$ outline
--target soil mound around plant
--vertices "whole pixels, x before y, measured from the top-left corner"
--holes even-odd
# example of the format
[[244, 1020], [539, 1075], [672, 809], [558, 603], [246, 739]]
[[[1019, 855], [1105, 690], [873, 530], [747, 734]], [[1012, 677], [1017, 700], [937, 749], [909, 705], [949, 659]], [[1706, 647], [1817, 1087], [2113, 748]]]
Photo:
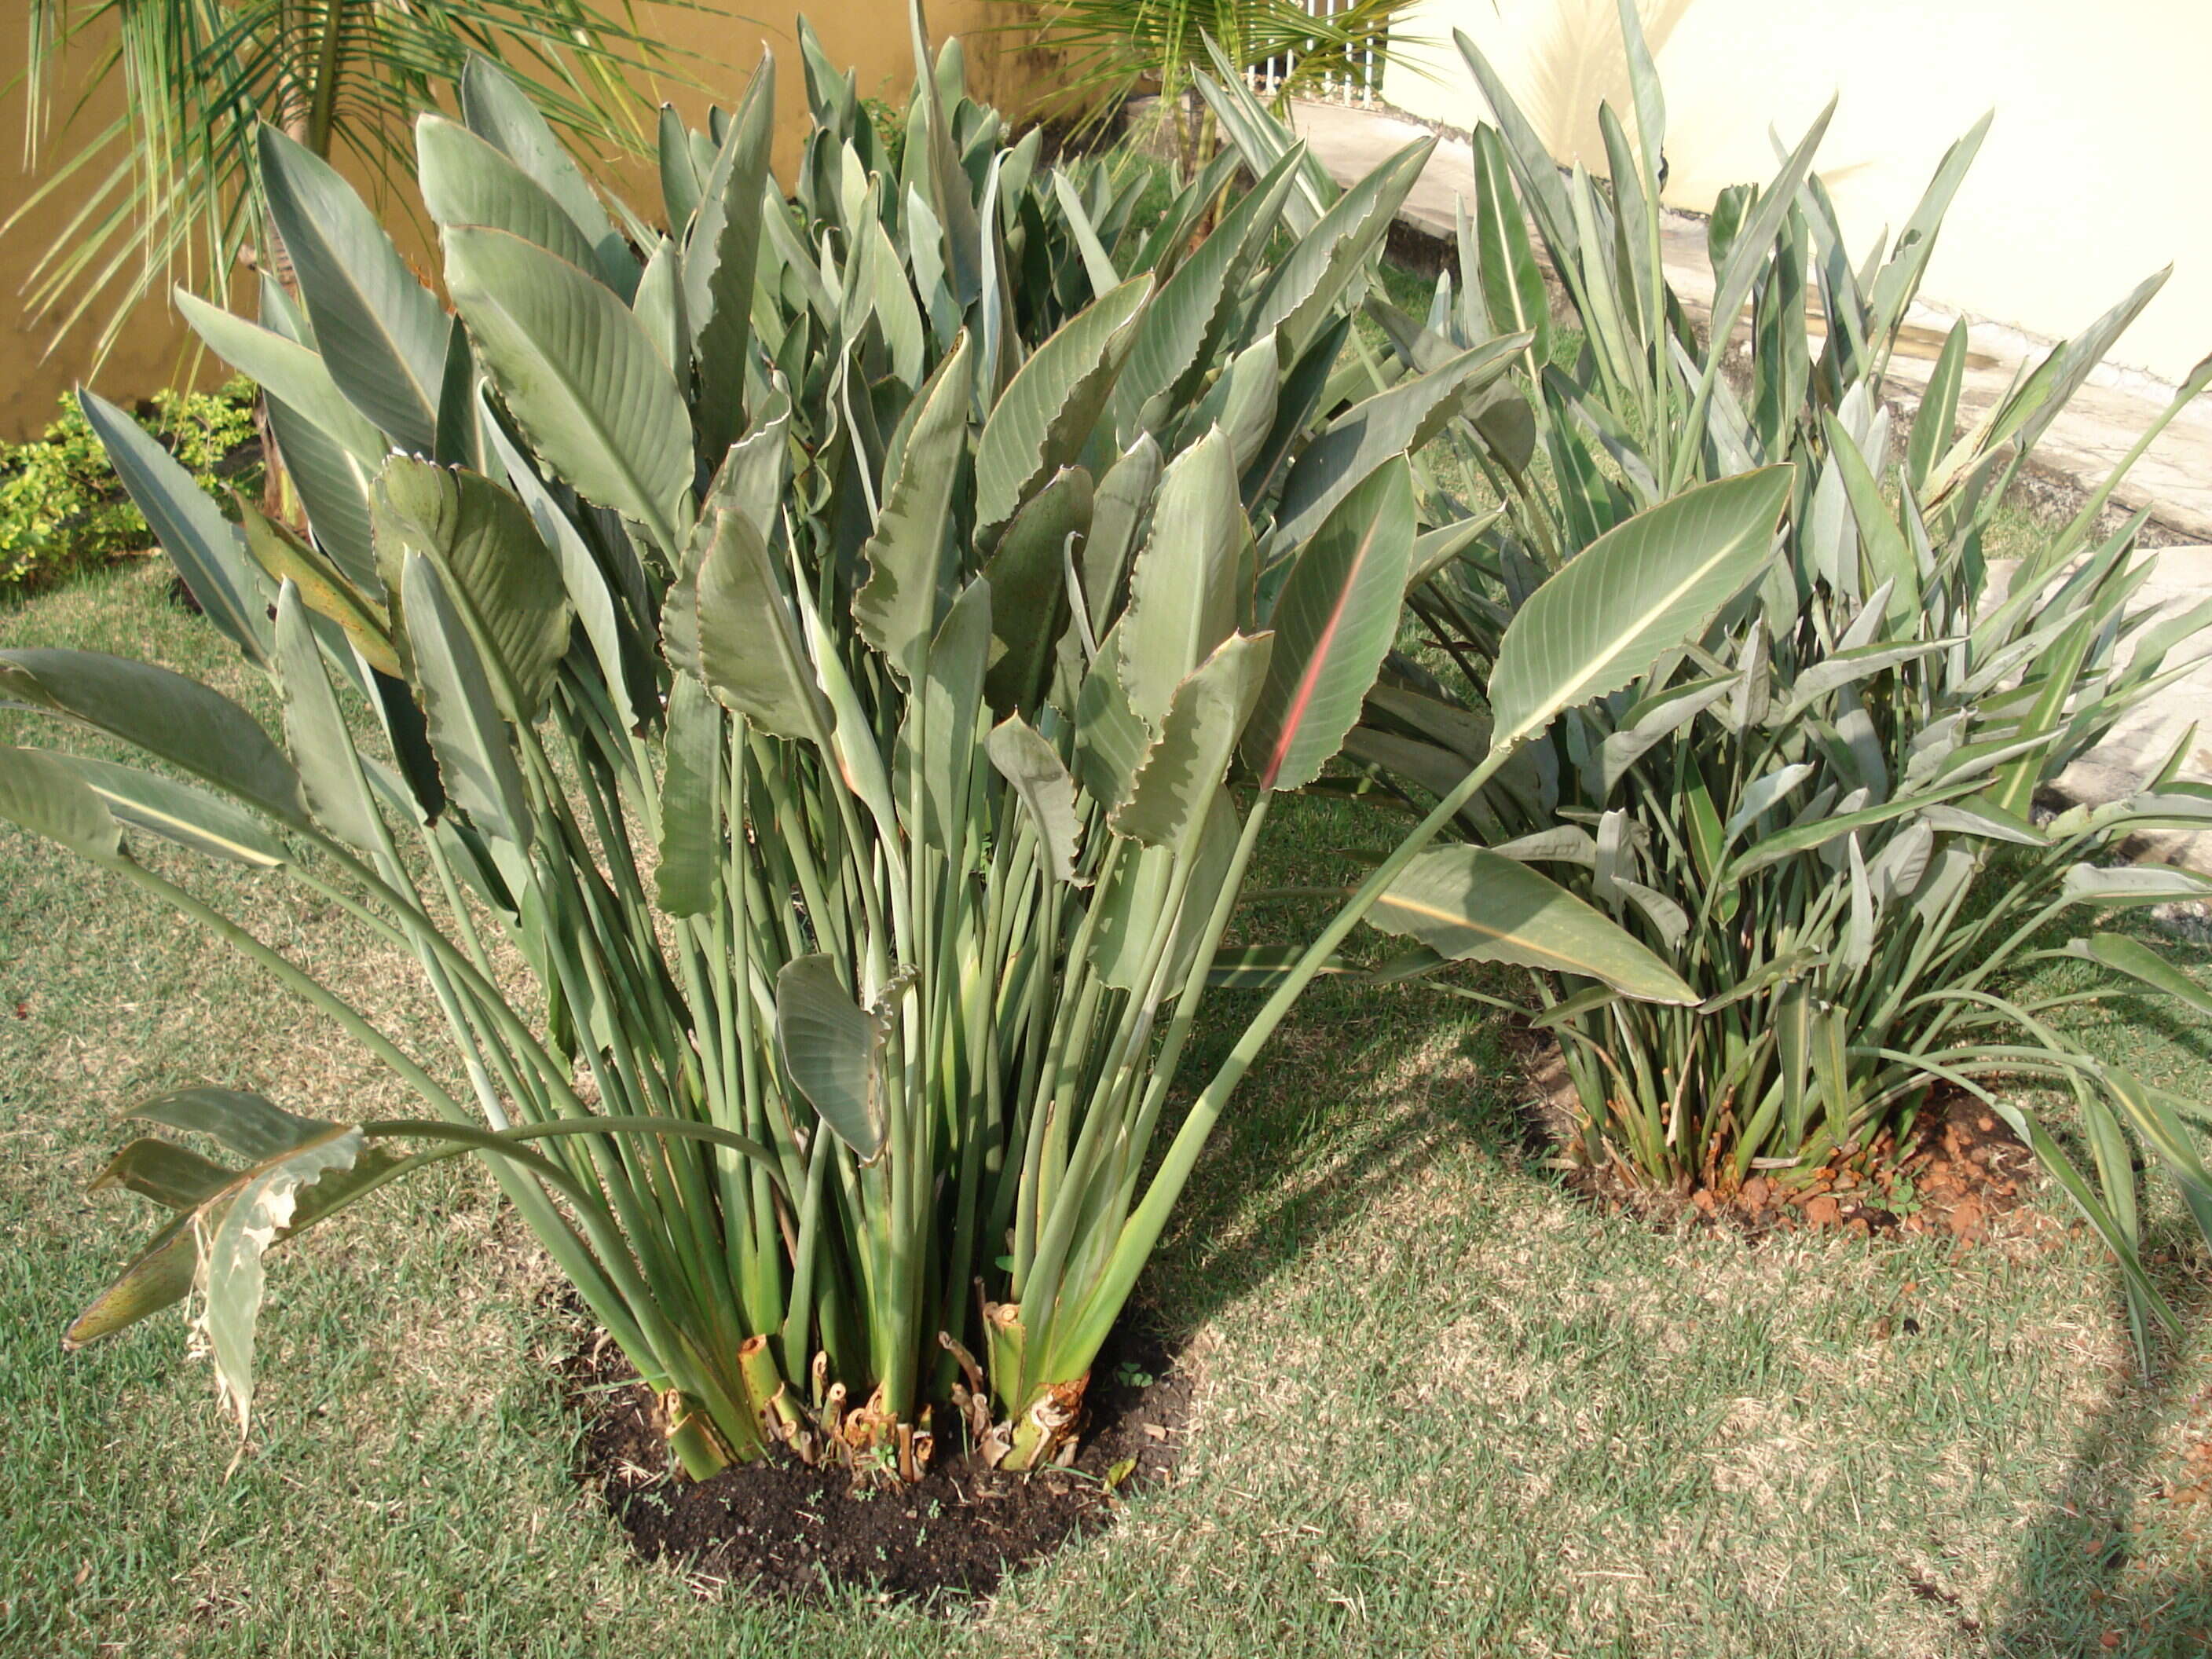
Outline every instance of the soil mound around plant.
[[[1595, 1201], [1664, 1221], [1685, 1216], [1752, 1233], [1792, 1228], [1838, 1229], [1859, 1237], [1924, 1232], [1975, 1244], [1999, 1231], [2029, 1226], [2033, 1213], [2021, 1209], [2041, 1172], [2033, 1152], [1986, 1104], [1962, 1091], [1938, 1087], [1921, 1107], [1901, 1146], [1888, 1129], [1850, 1158], [1837, 1157], [1814, 1170], [1759, 1170], [1732, 1191], [1705, 1184], [1661, 1191], [1632, 1182], [1619, 1169], [1571, 1168], [1568, 1184]], [[1522, 1028], [1516, 1043], [1536, 1097], [1530, 1103], [1531, 1139], [1552, 1152], [1575, 1143], [1577, 1103], [1555, 1042]]]
[[1704, 1190], [1692, 1200], [1717, 1212], [1723, 1208], [1752, 1226], [1840, 1227], [1855, 1233], [1930, 1233], [1977, 1243], [1987, 1238], [2001, 1219], [2019, 1210], [2039, 1172], [2035, 1155], [1984, 1103], [1961, 1091], [1949, 1091], [1933, 1096], [1919, 1114], [1902, 1148], [1886, 1130], [1859, 1160], [1833, 1160], [1796, 1184], [1757, 1173], [1725, 1201]]
[[562, 1367], [569, 1402], [586, 1416], [577, 1479], [599, 1492], [642, 1559], [674, 1561], [702, 1589], [723, 1586], [772, 1600], [824, 1601], [847, 1590], [950, 1613], [995, 1590], [1006, 1575], [1112, 1523], [1127, 1492], [1171, 1479], [1196, 1387], [1189, 1353], [1145, 1333], [1115, 1334], [1100, 1356], [1086, 1398], [1087, 1423], [1074, 1465], [1024, 1475], [992, 1470], [963, 1446], [940, 1456], [919, 1484], [856, 1480], [849, 1470], [809, 1468], [786, 1455], [729, 1468], [702, 1482], [672, 1474], [655, 1402], [615, 1346], [599, 1333]]

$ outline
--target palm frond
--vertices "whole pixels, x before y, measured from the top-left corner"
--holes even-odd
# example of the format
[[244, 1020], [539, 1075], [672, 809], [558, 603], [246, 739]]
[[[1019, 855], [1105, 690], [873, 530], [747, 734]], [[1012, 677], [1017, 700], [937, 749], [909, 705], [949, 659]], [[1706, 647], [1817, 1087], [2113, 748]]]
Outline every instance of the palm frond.
[[1233, 64], [1249, 73], [1267, 72], [1280, 96], [1297, 96], [1336, 77], [1353, 76], [1395, 58], [1395, 33], [1413, 0], [1356, 0], [1329, 15], [1318, 15], [1297, 0], [1053, 0], [1024, 21], [1001, 26], [1060, 58], [1058, 76], [1069, 100], [1087, 104], [1119, 98], [1151, 83], [1166, 100], [1179, 95], [1207, 60], [1206, 41], [1210, 38]]
[[[630, 0], [606, 8], [594, 0], [30, 0], [25, 154], [36, 166], [98, 88], [121, 81], [127, 114], [87, 136], [0, 228], [9, 233], [70, 198], [76, 204], [33, 271], [26, 292], [29, 308], [60, 336], [104, 307], [95, 361], [106, 356], [137, 303], [174, 285], [206, 292], [264, 240], [255, 186], [254, 129], [264, 119], [278, 124], [319, 154], [349, 151], [378, 184], [407, 167], [411, 119], [455, 81], [471, 54], [498, 58], [553, 123], [591, 149], [641, 149], [645, 131], [631, 73], [665, 65], [665, 51], [642, 31]], [[110, 29], [113, 34], [64, 108], [57, 74], [65, 59]]]

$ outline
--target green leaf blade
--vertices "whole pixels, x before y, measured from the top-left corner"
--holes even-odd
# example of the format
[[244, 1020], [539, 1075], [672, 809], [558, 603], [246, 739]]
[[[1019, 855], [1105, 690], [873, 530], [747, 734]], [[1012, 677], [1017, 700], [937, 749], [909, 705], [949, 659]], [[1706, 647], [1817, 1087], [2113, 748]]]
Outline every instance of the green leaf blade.
[[1127, 281], [1061, 326], [1023, 364], [991, 410], [979, 443], [976, 462], [977, 536], [988, 543], [1011, 519], [1036, 485], [1079, 459], [1109, 395], [1128, 346], [1132, 330], [1152, 290], [1149, 275]]
[[409, 453], [433, 453], [447, 340], [447, 319], [434, 297], [410, 275], [391, 239], [356, 192], [333, 168], [271, 125], [259, 128], [261, 177], [270, 211], [290, 259], [321, 354], [332, 379], [367, 419]]
[[541, 453], [580, 493], [644, 523], [672, 552], [680, 503], [693, 481], [693, 439], [690, 420], [671, 372], [633, 312], [587, 272], [507, 232], [459, 226], [444, 232], [448, 286], [493, 380]]
[[1497, 742], [1513, 745], [1539, 732], [1560, 710], [1623, 689], [1652, 667], [1661, 655], [1702, 631], [1717, 611], [1746, 587], [1768, 559], [1777, 522], [1789, 498], [1794, 469], [1786, 464], [1717, 481], [1651, 507], [1601, 536], [1534, 594], [1504, 634], [1491, 689]]
[[91, 652], [36, 648], [0, 652], [0, 693], [43, 709], [76, 718], [155, 755], [285, 823], [304, 829], [309, 827], [297, 773], [265, 732], [244, 709], [198, 682], [163, 668]]
[[1074, 779], [1052, 744], [1018, 715], [1012, 715], [992, 729], [986, 744], [992, 763], [1012, 787], [1033, 823], [1055, 880], [1074, 881], [1084, 823], [1079, 811]]
[[707, 684], [723, 705], [768, 733], [789, 739], [824, 742], [833, 722], [765, 544], [740, 511], [720, 513], [698, 576], [698, 629], [701, 661]]
[[95, 862], [112, 863], [122, 857], [123, 842], [120, 825], [100, 796], [61, 754], [0, 744], [0, 817]]
[[1204, 828], [1231, 755], [1265, 684], [1274, 637], [1234, 634], [1177, 688], [1157, 740], [1151, 745], [1135, 775], [1128, 799], [1111, 815], [1113, 832], [1150, 845], [1187, 852]]
[[1413, 938], [1448, 959], [1492, 962], [1594, 979], [1638, 1000], [1692, 1006], [1699, 999], [1675, 971], [1612, 921], [1523, 864], [1469, 844], [1436, 849], [1416, 857], [1376, 902], [1367, 919], [1382, 932]]
[[88, 389], [78, 392], [79, 405], [135, 503], [209, 618], [255, 664], [266, 664], [269, 651], [266, 611], [270, 588], [246, 554], [238, 528], [229, 523], [182, 465], [133, 419]]
[[1343, 745], [1395, 635], [1416, 532], [1411, 468], [1403, 459], [1387, 464], [1344, 498], [1298, 556], [1269, 617], [1277, 641], [1246, 749], [1263, 788], [1285, 790], [1304, 787]]
[[825, 954], [802, 957], [788, 963], [777, 977], [775, 1001], [778, 1047], [792, 1081], [835, 1133], [866, 1164], [883, 1154], [888, 1128], [883, 1098], [882, 1032], [878, 1020], [858, 1004], [839, 979], [836, 961]]

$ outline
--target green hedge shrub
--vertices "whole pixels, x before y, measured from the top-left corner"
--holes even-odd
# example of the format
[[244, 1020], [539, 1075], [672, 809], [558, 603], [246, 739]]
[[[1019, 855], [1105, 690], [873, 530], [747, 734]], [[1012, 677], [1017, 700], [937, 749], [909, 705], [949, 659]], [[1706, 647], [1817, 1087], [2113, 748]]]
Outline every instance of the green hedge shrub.
[[[64, 398], [59, 417], [36, 440], [0, 449], [0, 590], [27, 591], [154, 544], [143, 514], [117, 484], [111, 464], [73, 398]], [[212, 394], [161, 391], [140, 418], [209, 495], [221, 498], [229, 489], [257, 489], [260, 467], [249, 448], [254, 439], [252, 382], [239, 377]]]

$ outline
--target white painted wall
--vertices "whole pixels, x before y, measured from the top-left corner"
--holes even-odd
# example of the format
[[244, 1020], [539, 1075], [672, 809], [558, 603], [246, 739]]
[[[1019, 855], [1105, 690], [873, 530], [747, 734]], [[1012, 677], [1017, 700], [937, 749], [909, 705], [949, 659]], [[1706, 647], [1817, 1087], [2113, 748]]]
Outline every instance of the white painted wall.
[[[1948, 219], [1923, 290], [1933, 302], [2055, 339], [2078, 331], [2154, 270], [2172, 263], [2173, 276], [2110, 357], [2177, 381], [2212, 345], [2212, 4], [2197, 0], [1639, 0], [1668, 96], [1670, 204], [1703, 211], [1726, 185], [1769, 178], [1778, 164], [1769, 128], [1793, 144], [1832, 94], [1841, 98], [1818, 160], [1856, 257], [1907, 217], [1948, 144], [1991, 108], [1996, 119]], [[1385, 75], [1386, 100], [1419, 116], [1463, 128], [1488, 112], [1450, 37], [1463, 29], [1492, 61], [1560, 159], [1604, 170], [1595, 114], [1600, 97], [1629, 117], [1614, 0], [1420, 0], [1408, 26], [1426, 39]]]

